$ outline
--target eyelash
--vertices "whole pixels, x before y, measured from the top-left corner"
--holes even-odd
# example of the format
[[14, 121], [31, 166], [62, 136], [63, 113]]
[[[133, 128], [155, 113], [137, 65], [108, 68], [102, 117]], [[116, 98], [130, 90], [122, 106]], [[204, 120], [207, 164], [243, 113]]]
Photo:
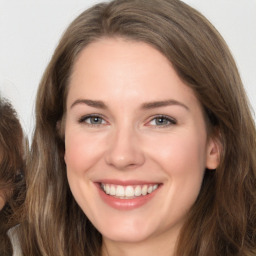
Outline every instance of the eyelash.
[[[105, 125], [105, 123], [107, 123], [104, 118], [104, 117], [98, 114], [91, 114], [89, 115], [83, 116], [79, 119], [79, 123], [84, 123], [89, 126], [94, 126]], [[86, 121], [91, 119], [91, 121], [94, 117], [95, 118], [99, 119], [104, 122], [105, 122], [104, 124], [100, 123], [101, 124], [95, 124], [86, 122]]]
[[[158, 116], [154, 116], [149, 122], [147, 122], [146, 126], [154, 126], [157, 128], [161, 128], [168, 127], [172, 125], [176, 125], [177, 123], [177, 121], [175, 119], [168, 116], [162, 115], [156, 115]], [[79, 119], [79, 123], [84, 123], [89, 126], [99, 126], [107, 124], [107, 121], [105, 121], [104, 117], [98, 114], [92, 114], [84, 116], [83, 116]], [[93, 118], [96, 118], [102, 120], [100, 121], [105, 123], [96, 124], [92, 123], [85, 122], [91, 119], [91, 122]], [[168, 123], [157, 125], [158, 124], [150, 125], [151, 122], [155, 120], [155, 121], [161, 119], [162, 119], [162, 122], [166, 122]]]
[[166, 124], [160, 125], [156, 125], [156, 124], [152, 126], [156, 126], [156, 128], [161, 128], [168, 127], [172, 125], [176, 125], [177, 123], [177, 121], [175, 119], [168, 116], [162, 115], [158, 115], [156, 116], [150, 120], [147, 124], [148, 124], [155, 120], [155, 122], [158, 118], [158, 120], [161, 119], [165, 121], [166, 122], [168, 123]]

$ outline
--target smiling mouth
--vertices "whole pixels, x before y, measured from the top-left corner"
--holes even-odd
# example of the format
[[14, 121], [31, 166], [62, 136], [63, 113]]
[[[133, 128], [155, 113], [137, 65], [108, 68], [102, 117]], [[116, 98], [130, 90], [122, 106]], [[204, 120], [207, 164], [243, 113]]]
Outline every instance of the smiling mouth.
[[152, 193], [154, 191], [159, 187], [159, 184], [154, 184], [146, 185], [148, 184], [140, 185], [132, 185], [124, 186], [120, 185], [108, 184], [101, 183], [100, 185], [101, 189], [105, 192], [105, 194], [121, 199], [133, 199], [137, 197], [140, 197], [145, 196]]

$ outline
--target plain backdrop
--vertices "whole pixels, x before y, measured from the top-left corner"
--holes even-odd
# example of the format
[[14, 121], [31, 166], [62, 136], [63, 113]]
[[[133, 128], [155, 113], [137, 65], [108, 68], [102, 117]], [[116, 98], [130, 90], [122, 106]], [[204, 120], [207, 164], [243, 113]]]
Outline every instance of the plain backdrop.
[[[34, 123], [34, 111], [35, 97], [38, 85], [44, 71], [63, 32], [70, 22], [84, 10], [90, 6], [101, 1], [91, 0], [0, 0], [0, 92], [11, 101], [17, 111], [25, 131], [30, 138], [33, 131]], [[198, 10], [206, 16], [220, 32], [228, 44], [236, 61], [249, 98], [254, 111], [256, 111], [256, 29], [256, 0], [183, 0], [187, 3]]]

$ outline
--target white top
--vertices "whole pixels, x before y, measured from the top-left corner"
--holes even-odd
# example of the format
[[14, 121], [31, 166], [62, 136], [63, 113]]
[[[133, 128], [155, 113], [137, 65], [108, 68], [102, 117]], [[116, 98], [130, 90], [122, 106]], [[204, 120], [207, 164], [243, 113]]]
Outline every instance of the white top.
[[17, 226], [16, 226], [12, 228], [8, 231], [8, 235], [11, 241], [11, 242], [13, 249], [13, 256], [22, 256], [22, 253], [20, 244], [17, 233]]

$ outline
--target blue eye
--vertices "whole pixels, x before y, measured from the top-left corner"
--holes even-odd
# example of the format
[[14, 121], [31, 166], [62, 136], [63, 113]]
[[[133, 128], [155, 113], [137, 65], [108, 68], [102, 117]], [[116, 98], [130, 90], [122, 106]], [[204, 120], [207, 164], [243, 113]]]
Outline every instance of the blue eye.
[[149, 122], [150, 125], [155, 126], [168, 126], [173, 125], [177, 123], [176, 120], [173, 119], [169, 117], [163, 116], [158, 116], [154, 118]]
[[79, 120], [80, 123], [85, 123], [89, 125], [101, 125], [106, 124], [106, 122], [102, 117], [95, 115], [87, 115], [89, 116], [85, 116], [80, 119]]

